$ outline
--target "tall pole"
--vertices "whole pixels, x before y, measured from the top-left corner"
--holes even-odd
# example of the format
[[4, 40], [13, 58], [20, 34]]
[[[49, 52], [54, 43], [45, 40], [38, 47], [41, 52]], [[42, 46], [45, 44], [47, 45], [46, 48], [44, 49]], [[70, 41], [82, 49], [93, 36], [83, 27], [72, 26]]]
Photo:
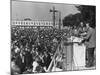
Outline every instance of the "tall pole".
[[61, 29], [61, 12], [59, 10], [59, 29]]
[[53, 25], [55, 28], [55, 13], [59, 11], [55, 10], [55, 7], [53, 5], [53, 9], [49, 9], [51, 10], [49, 11], [53, 13]]
[[53, 25], [55, 28], [55, 7], [53, 7]]

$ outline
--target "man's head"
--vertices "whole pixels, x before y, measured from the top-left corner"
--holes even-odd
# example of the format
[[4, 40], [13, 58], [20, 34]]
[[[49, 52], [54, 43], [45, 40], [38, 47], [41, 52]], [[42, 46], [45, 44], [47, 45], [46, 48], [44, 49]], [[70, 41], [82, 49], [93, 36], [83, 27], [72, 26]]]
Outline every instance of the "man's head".
[[88, 29], [90, 26], [90, 25], [87, 21], [86, 26]]
[[95, 23], [93, 24], [90, 20], [89, 22], [85, 22], [87, 28], [91, 28], [89, 27], [94, 28], [95, 28]]

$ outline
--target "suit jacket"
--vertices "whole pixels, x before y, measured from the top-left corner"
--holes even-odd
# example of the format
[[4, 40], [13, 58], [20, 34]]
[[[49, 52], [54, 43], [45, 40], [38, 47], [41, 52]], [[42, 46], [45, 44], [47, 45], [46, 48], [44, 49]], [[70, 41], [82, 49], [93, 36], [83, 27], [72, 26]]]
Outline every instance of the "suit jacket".
[[94, 47], [95, 49], [96, 45], [96, 30], [92, 28], [89, 28], [87, 32], [87, 33], [86, 37], [84, 37], [86, 40], [85, 44], [87, 48], [93, 48]]

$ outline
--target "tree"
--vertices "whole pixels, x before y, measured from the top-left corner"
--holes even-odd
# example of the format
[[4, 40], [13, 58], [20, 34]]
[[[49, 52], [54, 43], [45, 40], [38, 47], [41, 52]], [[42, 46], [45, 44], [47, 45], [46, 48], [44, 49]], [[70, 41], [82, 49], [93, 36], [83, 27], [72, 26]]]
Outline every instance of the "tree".
[[63, 21], [63, 25], [66, 26], [75, 26], [79, 25], [79, 24], [81, 20], [81, 15], [82, 14], [78, 13], [74, 15], [70, 14], [70, 15], [64, 17]]
[[80, 11], [82, 16], [82, 20], [86, 22], [89, 22], [92, 27], [95, 27], [96, 25], [96, 6], [92, 6], [80, 5], [82, 6], [77, 6], [78, 10]]
[[63, 26], [74, 26], [72, 25], [78, 26], [81, 21], [84, 22], [89, 22], [92, 27], [95, 27], [96, 25], [96, 7], [94, 6], [80, 5], [81, 6], [77, 6], [76, 5], [77, 9], [81, 12], [74, 15], [72, 15], [72, 14], [64, 17], [63, 22]]

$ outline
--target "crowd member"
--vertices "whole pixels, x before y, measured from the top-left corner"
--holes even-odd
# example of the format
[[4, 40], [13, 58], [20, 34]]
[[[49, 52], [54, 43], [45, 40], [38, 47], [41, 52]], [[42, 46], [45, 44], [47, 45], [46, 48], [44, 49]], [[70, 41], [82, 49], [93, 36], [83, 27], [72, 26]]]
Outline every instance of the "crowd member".
[[26, 69], [33, 67], [32, 66], [33, 59], [32, 58], [32, 54], [31, 54], [29, 49], [27, 48], [25, 48], [25, 52], [24, 59], [24, 64], [26, 65]]
[[11, 60], [11, 75], [15, 75], [21, 73], [20, 68], [16, 65], [15, 60], [13, 57]]
[[35, 73], [36, 71], [37, 66], [39, 66], [38, 62], [39, 60], [39, 58], [37, 56], [36, 58], [32, 65], [33, 67], [32, 72]]

